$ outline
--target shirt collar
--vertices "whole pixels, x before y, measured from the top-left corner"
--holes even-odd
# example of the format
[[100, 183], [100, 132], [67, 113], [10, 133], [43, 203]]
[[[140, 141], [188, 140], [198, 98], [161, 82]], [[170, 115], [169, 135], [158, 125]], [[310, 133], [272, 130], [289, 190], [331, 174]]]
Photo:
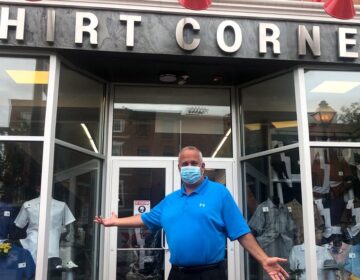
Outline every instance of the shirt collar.
[[280, 202], [278, 207], [274, 204], [270, 198], [268, 198], [268, 201], [269, 207], [274, 208], [285, 208], [285, 205], [281, 203]]
[[[196, 193], [198, 194], [202, 192], [206, 186], [208, 181], [208, 177], [206, 176], [205, 176], [203, 181], [202, 182], [191, 194]], [[181, 193], [180, 191], [181, 196], [187, 195], [184, 185], [182, 183], [181, 188]]]

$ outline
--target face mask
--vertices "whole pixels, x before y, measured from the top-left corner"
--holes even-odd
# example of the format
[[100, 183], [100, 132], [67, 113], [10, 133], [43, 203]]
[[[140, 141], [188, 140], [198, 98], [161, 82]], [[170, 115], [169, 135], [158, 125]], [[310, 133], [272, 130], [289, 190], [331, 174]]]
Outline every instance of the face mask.
[[182, 167], [180, 172], [182, 181], [188, 184], [193, 184], [200, 180], [201, 176], [201, 171], [199, 166], [184, 166]]

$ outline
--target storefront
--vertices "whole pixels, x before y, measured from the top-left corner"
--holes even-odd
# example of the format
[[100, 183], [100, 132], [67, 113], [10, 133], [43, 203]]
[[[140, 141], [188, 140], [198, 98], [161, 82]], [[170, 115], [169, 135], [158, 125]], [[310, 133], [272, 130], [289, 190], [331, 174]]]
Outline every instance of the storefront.
[[[84, 279], [166, 279], [170, 269], [168, 249], [164, 232], [152, 232], [142, 229], [101, 229], [93, 223], [93, 216], [100, 214], [108, 216], [113, 210], [122, 216], [141, 213], [154, 207], [164, 196], [180, 187], [176, 158], [180, 148], [187, 145], [197, 146], [203, 153], [209, 178], [222, 183], [230, 190], [262, 247], [270, 254], [290, 259], [285, 267], [293, 279], [359, 279], [360, 190], [360, 83], [358, 23], [305, 16], [279, 16], [253, 12], [246, 15], [228, 10], [199, 13], [168, 7], [159, 9], [137, 6], [43, 3], [24, 5], [15, 1], [0, 1], [0, 279], [12, 279], [16, 273], [25, 279]], [[227, 242], [228, 279], [267, 279], [256, 262], [243, 251], [237, 243]]]

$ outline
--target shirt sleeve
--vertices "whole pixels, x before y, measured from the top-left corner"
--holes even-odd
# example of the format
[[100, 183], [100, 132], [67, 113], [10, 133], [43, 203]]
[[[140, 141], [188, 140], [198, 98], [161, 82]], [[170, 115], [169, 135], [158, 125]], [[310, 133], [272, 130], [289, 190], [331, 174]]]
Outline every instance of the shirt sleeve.
[[256, 231], [258, 235], [262, 235], [262, 234], [264, 230], [265, 222], [265, 218], [264, 213], [262, 210], [264, 204], [260, 204], [255, 211], [249, 222], [249, 226]]
[[64, 225], [67, 225], [75, 221], [76, 220], [71, 211], [65, 202], [64, 209]]
[[145, 225], [151, 230], [157, 230], [162, 228], [161, 219], [162, 214], [165, 202], [164, 198], [160, 203], [155, 206], [150, 212], [141, 214], [141, 218]]
[[230, 193], [227, 191], [223, 201], [222, 215], [224, 222], [225, 228], [228, 238], [232, 241], [248, 233], [251, 231], [246, 222], [241, 212]]
[[28, 223], [28, 216], [26, 208], [23, 204], [14, 222], [16, 226], [20, 228], [24, 228]]

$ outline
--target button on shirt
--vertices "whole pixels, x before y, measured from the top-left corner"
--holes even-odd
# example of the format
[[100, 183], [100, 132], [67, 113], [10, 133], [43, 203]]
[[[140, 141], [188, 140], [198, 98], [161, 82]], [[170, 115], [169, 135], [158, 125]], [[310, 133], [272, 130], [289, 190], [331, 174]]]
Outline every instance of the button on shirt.
[[0, 256], [0, 279], [7, 280], [27, 280], [31, 279], [35, 273], [35, 264], [29, 251], [11, 244], [12, 247], [9, 252], [7, 256]]
[[[36, 261], [37, 242], [38, 236], [39, 219], [40, 203], [40, 198], [35, 198], [35, 199], [28, 201], [23, 204], [17, 217], [16, 218], [15, 223], [17, 227], [24, 228], [28, 223], [28, 227], [26, 232], [27, 234], [26, 238], [19, 240], [24, 248], [30, 251], [35, 261]], [[62, 231], [62, 227], [71, 223], [75, 221], [75, 218], [66, 204], [66, 203], [53, 199], [51, 201], [51, 219], [49, 238], [49, 246], [48, 257], [59, 257], [59, 244], [60, 236]]]
[[249, 233], [250, 231], [237, 205], [226, 187], [218, 183], [211, 181], [206, 177], [200, 185], [189, 195], [186, 194], [184, 187], [167, 196], [155, 207], [148, 213], [144, 213], [141, 217], [146, 226], [153, 231], [164, 227], [171, 255], [170, 263], [181, 266], [190, 266], [210, 264], [224, 260], [226, 238], [234, 240], [245, 234]]

